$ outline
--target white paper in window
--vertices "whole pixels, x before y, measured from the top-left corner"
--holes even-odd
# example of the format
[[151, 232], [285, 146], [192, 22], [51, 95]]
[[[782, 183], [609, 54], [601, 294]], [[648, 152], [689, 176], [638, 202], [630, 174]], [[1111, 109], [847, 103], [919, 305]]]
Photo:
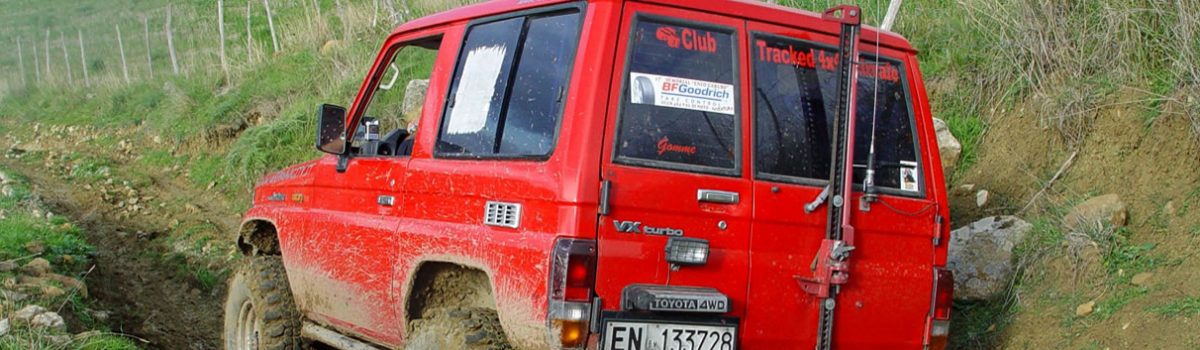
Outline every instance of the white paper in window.
[[447, 134], [468, 134], [480, 132], [486, 125], [488, 116], [491, 106], [491, 102], [496, 92], [496, 86], [506, 54], [507, 49], [499, 45], [476, 48], [469, 53], [463, 65], [463, 71], [455, 96], [455, 105], [448, 120], [447, 129]]

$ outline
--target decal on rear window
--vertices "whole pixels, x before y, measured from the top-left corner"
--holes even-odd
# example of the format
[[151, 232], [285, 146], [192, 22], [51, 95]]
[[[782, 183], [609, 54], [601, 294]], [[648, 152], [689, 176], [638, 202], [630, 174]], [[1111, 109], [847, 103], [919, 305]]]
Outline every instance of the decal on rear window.
[[622, 98], [616, 149], [616, 161], [625, 164], [732, 175], [737, 173], [740, 147], [737, 78], [734, 55], [736, 47], [732, 30], [724, 31], [639, 20], [633, 25], [624, 94], [629, 98]]
[[[773, 179], [780, 177], [819, 180], [828, 179], [830, 172], [830, 128], [837, 104], [838, 54], [835, 48], [795, 39], [755, 34], [752, 50], [755, 109], [755, 167], [758, 175]], [[855, 181], [861, 183], [864, 178], [873, 139], [875, 146], [875, 185], [910, 193], [920, 192], [921, 182], [912, 114], [901, 61], [865, 54], [860, 59], [856, 108]]]
[[631, 102], [635, 104], [642, 104], [734, 115], [734, 103], [733, 99], [734, 85], [690, 79], [633, 72], [630, 75], [631, 88]]

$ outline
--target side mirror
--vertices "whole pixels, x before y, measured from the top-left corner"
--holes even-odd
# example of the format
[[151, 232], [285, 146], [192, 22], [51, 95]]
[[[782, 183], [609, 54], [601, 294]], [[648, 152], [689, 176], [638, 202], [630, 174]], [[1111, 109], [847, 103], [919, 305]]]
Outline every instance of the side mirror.
[[346, 128], [345, 122], [346, 108], [328, 104], [324, 104], [319, 107], [318, 116], [316, 142], [316, 148], [321, 151], [326, 153], [338, 155], [344, 155], [347, 149]]

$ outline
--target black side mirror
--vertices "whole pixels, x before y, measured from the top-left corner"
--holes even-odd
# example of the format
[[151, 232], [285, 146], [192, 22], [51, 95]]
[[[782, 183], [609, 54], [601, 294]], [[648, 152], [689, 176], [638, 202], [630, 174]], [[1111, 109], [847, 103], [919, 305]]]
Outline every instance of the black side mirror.
[[319, 107], [318, 116], [316, 142], [316, 148], [321, 151], [326, 153], [338, 155], [345, 155], [347, 148], [346, 128], [345, 119], [347, 110], [343, 107], [328, 104], [324, 104]]

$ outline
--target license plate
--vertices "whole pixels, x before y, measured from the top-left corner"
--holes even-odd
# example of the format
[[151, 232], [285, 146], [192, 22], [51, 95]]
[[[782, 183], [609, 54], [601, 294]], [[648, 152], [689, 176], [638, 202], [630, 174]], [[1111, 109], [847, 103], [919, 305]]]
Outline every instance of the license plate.
[[698, 325], [620, 321], [610, 321], [605, 324], [604, 343], [601, 349], [606, 350], [736, 350], [736, 326]]

